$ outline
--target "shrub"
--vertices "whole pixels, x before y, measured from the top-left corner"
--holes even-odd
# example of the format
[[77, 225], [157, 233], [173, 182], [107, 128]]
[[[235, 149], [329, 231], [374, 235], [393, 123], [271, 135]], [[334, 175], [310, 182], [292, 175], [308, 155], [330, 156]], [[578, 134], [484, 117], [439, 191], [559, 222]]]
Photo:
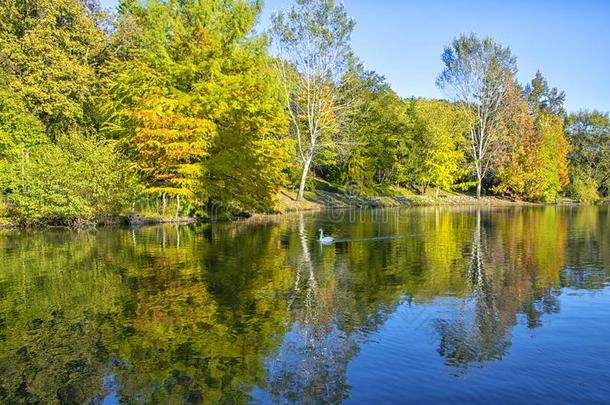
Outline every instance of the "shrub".
[[134, 197], [135, 181], [129, 170], [123, 169], [129, 166], [117, 152], [112, 144], [72, 134], [59, 137], [55, 144], [42, 145], [31, 149], [27, 154], [4, 163], [5, 167], [0, 176], [5, 190], [10, 216], [20, 223], [24, 224], [41, 223], [48, 224], [75, 225], [82, 222], [97, 221], [105, 217], [117, 215]]
[[581, 202], [586, 203], [596, 203], [600, 201], [600, 197], [598, 191], [598, 185], [594, 179], [586, 177], [575, 176], [572, 181], [572, 192], [573, 196]]

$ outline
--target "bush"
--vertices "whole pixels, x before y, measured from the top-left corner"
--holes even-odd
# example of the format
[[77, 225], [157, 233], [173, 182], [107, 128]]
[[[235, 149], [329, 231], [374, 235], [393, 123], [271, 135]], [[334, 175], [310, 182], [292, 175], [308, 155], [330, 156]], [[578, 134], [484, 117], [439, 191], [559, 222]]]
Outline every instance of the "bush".
[[83, 222], [98, 221], [106, 217], [117, 215], [134, 197], [135, 181], [129, 170], [123, 169], [129, 166], [116, 151], [111, 144], [77, 135], [65, 135], [58, 138], [55, 144], [48, 144], [35, 147], [21, 157], [5, 162], [0, 179], [5, 190], [9, 213], [17, 222], [24, 224], [42, 223], [47, 224], [74, 225]]
[[576, 198], [581, 202], [586, 203], [597, 203], [601, 200], [598, 191], [598, 186], [595, 180], [587, 177], [575, 176], [572, 181], [572, 195]]

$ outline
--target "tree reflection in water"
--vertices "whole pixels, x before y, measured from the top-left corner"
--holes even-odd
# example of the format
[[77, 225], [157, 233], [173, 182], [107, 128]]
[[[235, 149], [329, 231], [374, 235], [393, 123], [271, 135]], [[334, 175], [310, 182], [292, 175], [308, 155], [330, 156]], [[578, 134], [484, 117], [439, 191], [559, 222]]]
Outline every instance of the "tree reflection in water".
[[493, 275], [491, 269], [485, 263], [486, 240], [481, 221], [481, 210], [476, 210], [476, 221], [473, 231], [472, 244], [467, 273], [467, 278], [471, 291], [467, 299], [463, 300], [459, 314], [452, 320], [439, 319], [435, 321], [435, 327], [440, 337], [440, 346], [438, 351], [441, 356], [445, 357], [447, 365], [460, 368], [464, 368], [474, 363], [480, 364], [489, 360], [497, 360], [502, 358], [510, 346], [510, 338], [507, 334], [508, 325], [503, 324], [493, 285]]
[[[400, 327], [413, 331], [422, 322], [436, 333], [435, 349], [452, 375], [510, 355], [512, 328], [518, 323], [534, 329], [543, 325], [545, 315], [560, 311], [559, 298], [564, 288], [603, 289], [607, 281], [610, 258], [610, 216], [608, 208], [570, 208], [536, 207], [518, 209], [435, 208], [400, 211], [364, 211], [358, 216], [331, 221], [327, 214], [301, 215], [283, 220], [196, 226], [166, 226], [137, 229], [100, 229], [94, 232], [43, 231], [29, 232], [4, 231], [0, 236], [0, 403], [98, 402], [110, 393], [124, 403], [203, 403], [265, 401], [338, 402], [350, 396], [349, 364], [378, 332], [406, 306], [439, 308], [434, 319], [401, 320]], [[351, 241], [321, 248], [315, 240], [316, 230], [322, 227]], [[366, 238], [402, 234], [396, 239], [371, 240]]]
[[349, 362], [357, 351], [357, 345], [352, 336], [339, 328], [334, 319], [333, 284], [324, 281], [333, 281], [326, 278], [321, 285], [317, 279], [318, 273], [324, 269], [317, 268], [311, 257], [311, 244], [316, 239], [308, 236], [313, 234], [306, 230], [304, 216], [300, 214], [298, 218], [298, 237], [301, 248], [301, 255], [294, 265], [295, 279], [294, 288], [288, 299], [288, 310], [293, 315], [290, 319], [292, 326], [277, 354], [270, 362], [268, 382], [271, 395], [281, 402], [296, 401], [307, 403], [336, 403], [348, 397], [347, 368]]

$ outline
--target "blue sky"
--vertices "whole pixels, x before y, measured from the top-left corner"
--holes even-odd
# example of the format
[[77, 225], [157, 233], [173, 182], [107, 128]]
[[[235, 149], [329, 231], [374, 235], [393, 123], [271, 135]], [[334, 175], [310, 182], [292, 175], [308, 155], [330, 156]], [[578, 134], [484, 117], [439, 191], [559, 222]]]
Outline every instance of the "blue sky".
[[[474, 32], [482, 36], [491, 36], [502, 44], [510, 46], [518, 62], [520, 83], [528, 82], [539, 68], [550, 84], [563, 90], [567, 93], [566, 107], [568, 111], [588, 109], [610, 110], [610, 0], [487, 0], [344, 0], [346, 10], [358, 22], [352, 37], [353, 48], [367, 68], [384, 75], [398, 94], [404, 96], [443, 97], [435, 85], [435, 80], [442, 67], [440, 56], [444, 47], [456, 36], [462, 33]], [[285, 0], [266, 0], [260, 26], [266, 26], [273, 11], [287, 7], [292, 2]], [[118, 0], [101, 0], [105, 6], [112, 7]]]

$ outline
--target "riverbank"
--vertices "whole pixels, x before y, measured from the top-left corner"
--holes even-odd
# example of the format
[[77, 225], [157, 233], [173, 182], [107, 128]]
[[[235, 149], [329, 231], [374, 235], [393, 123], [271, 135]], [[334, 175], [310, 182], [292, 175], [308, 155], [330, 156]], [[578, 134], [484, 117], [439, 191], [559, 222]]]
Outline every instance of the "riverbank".
[[[189, 217], [165, 217], [161, 215], [129, 215], [106, 218], [97, 223], [85, 222], [86, 227], [103, 226], [141, 226], [172, 223], [177, 224], [185, 224], [219, 222], [223, 222], [253, 217], [261, 218], [305, 211], [319, 211], [333, 209], [366, 208], [372, 209], [404, 207], [439, 206], [538, 206], [546, 204], [521, 201], [517, 201], [494, 196], [485, 196], [479, 199], [467, 194], [452, 192], [445, 192], [439, 195], [409, 195], [405, 194], [392, 196], [358, 196], [340, 192], [321, 190], [306, 192], [303, 200], [297, 201], [296, 191], [284, 190], [278, 194], [278, 203], [275, 211], [267, 212], [251, 212], [241, 213], [231, 216]], [[0, 229], [5, 228], [19, 227], [19, 225], [11, 222], [10, 218], [0, 217]], [[576, 204], [576, 202], [569, 200], [561, 200], [559, 204]], [[77, 228], [84, 227], [80, 222], [73, 226], [60, 226]], [[51, 227], [46, 224], [39, 227]]]
[[279, 196], [279, 213], [299, 211], [313, 211], [318, 210], [356, 207], [363, 208], [386, 208], [412, 206], [520, 206], [545, 205], [544, 204], [513, 200], [492, 196], [485, 196], [479, 199], [470, 195], [459, 193], [443, 193], [438, 196], [432, 195], [407, 195], [385, 196], [357, 196], [341, 193], [318, 190], [314, 192], [307, 192], [303, 201], [297, 201], [296, 192], [282, 191]]

